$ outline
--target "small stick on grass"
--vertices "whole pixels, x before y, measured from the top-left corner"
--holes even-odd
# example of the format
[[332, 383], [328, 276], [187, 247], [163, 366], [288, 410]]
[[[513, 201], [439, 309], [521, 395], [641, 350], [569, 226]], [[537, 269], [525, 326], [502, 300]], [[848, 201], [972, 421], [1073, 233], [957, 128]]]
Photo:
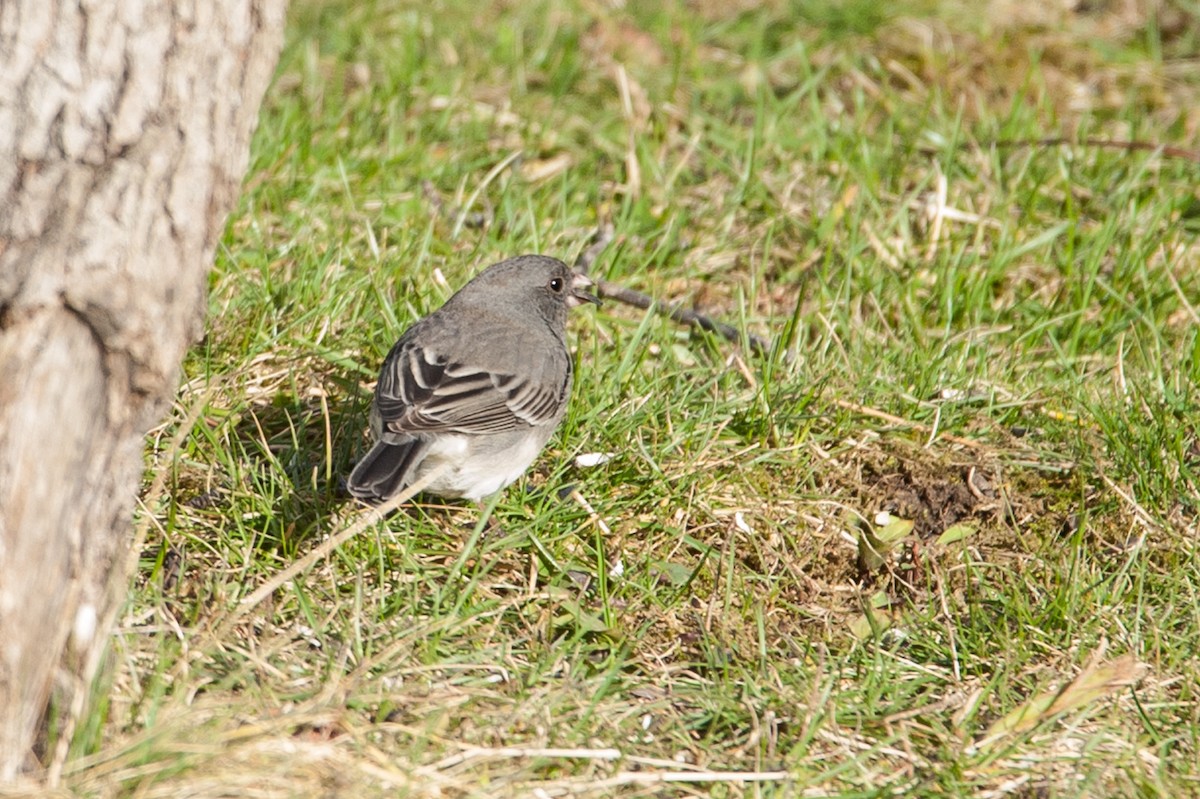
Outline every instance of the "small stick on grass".
[[[776, 782], [788, 780], [792, 777], [788, 771], [732, 771], [698, 770], [690, 768], [676, 768], [668, 770], [648, 771], [624, 771], [598, 781], [573, 779], [527, 784], [533, 788], [571, 787], [589, 790], [630, 785], [641, 786], [681, 783], [702, 784], [727, 783]], [[662, 764], [666, 761], [626, 756], [621, 750], [614, 748], [465, 747], [462, 751], [451, 755], [431, 765], [418, 769], [421, 776], [427, 776], [475, 760], [499, 760], [541, 758], [572, 760], [614, 761], [625, 758], [632, 762]]]
[[[645, 310], [652, 310], [665, 315], [679, 323], [704, 329], [719, 335], [728, 340], [736, 343], [742, 341], [742, 333], [736, 327], [717, 321], [702, 313], [675, 305], [666, 305], [639, 291], [608, 281], [601, 280], [597, 282], [599, 296], [604, 299], [610, 299]], [[752, 333], [747, 333], [746, 338], [752, 349], [760, 353], [770, 352], [771, 344], [767, 339]]]
[[[742, 342], [742, 334], [737, 328], [715, 320], [699, 312], [677, 306], [664, 305], [646, 294], [610, 281], [600, 280], [596, 282], [599, 297], [609, 299], [644, 310], [653, 310], [683, 324], [704, 329], [717, 334], [734, 343]], [[606, 223], [596, 230], [587, 248], [578, 256], [574, 265], [575, 270], [586, 275], [597, 258], [614, 238], [613, 226]], [[769, 352], [771, 345], [767, 339], [748, 332], [746, 336], [752, 349], [760, 353]]]
[[467, 746], [461, 751], [443, 758], [430, 766], [420, 769], [422, 773], [441, 771], [473, 760], [543, 758], [611, 761], [622, 759], [623, 753], [617, 748], [561, 748], [539, 747], [489, 747]]
[[[1130, 152], [1160, 152], [1165, 157], [1185, 160], [1200, 164], [1200, 151], [1150, 141], [1134, 140], [1114, 140], [1091, 138], [1076, 140], [1066, 137], [1047, 137], [1039, 139], [1026, 139], [996, 140], [981, 143], [961, 142], [958, 147], [963, 148], [975, 146], [981, 149], [992, 147], [1000, 149], [1029, 148], [1046, 148], [1058, 146], [1070, 146], [1095, 149], [1115, 149]], [[940, 151], [937, 147], [922, 146], [921, 151], [931, 155]]]
[[1064, 145], [1098, 149], [1115, 149], [1127, 151], [1160, 152], [1166, 157], [1187, 160], [1200, 164], [1200, 151], [1148, 141], [1132, 140], [1113, 140], [1089, 138], [1078, 141], [1065, 137], [1049, 137], [1040, 139], [1010, 140], [1000, 140], [993, 143], [999, 148], [1050, 147]]
[[627, 771], [597, 780], [578, 779], [543, 783], [537, 786], [544, 791], [562, 786], [568, 790], [592, 792], [627, 786], [643, 787], [670, 784], [762, 783], [767, 782], [783, 782], [791, 779], [791, 774], [785, 771], [741, 772], [704, 771], [700, 772], [670, 771]]
[[571, 490], [570, 497], [587, 513], [590, 522], [598, 527], [606, 539], [611, 538], [612, 532], [602, 517], [601, 518], [588, 500], [577, 489]]

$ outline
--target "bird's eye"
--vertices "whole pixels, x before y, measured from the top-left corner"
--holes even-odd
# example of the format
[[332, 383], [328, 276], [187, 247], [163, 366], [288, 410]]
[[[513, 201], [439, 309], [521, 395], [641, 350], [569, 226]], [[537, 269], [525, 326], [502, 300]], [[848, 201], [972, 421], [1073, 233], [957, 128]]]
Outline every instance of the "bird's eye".
[[550, 279], [549, 285], [550, 289], [555, 292], [561, 292], [564, 287], [564, 282], [562, 278], [557, 277]]

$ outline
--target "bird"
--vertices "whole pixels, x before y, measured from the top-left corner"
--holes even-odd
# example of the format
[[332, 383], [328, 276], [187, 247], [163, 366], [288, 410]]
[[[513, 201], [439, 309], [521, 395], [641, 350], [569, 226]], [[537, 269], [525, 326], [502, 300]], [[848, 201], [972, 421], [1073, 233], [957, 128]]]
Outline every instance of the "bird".
[[386, 501], [417, 481], [438, 471], [423, 491], [439, 497], [479, 501], [507, 487], [528, 469], [563, 419], [572, 387], [573, 369], [565, 332], [569, 309], [587, 303], [600, 305], [600, 300], [586, 291], [594, 282], [552, 256], [525, 254], [493, 264], [469, 281], [442, 306], [409, 327], [396, 342], [383, 362], [371, 405], [369, 422], [374, 444], [352, 470], [345, 484], [350, 495], [372, 506]]

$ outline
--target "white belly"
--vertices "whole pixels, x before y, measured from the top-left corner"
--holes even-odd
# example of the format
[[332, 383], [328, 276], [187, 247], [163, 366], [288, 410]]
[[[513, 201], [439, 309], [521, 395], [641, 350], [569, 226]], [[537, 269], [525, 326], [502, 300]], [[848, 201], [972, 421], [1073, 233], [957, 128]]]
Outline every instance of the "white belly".
[[419, 479], [445, 465], [445, 471], [426, 488], [426, 492], [442, 497], [461, 498], [477, 501], [506, 487], [520, 477], [529, 467], [542, 449], [549, 434], [541, 435], [539, 430], [535, 435], [516, 435], [508, 434], [476, 439], [472, 443], [463, 435], [442, 435], [432, 442], [424, 458], [415, 471], [415, 478]]

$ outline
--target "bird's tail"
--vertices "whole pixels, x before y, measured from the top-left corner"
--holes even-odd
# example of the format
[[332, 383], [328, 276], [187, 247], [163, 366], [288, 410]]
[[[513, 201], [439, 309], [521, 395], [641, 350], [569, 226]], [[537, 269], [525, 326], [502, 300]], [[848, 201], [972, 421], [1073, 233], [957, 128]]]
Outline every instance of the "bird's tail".
[[423, 442], [416, 439], [398, 444], [378, 442], [356, 465], [347, 479], [346, 488], [352, 496], [370, 504], [380, 504], [401, 491], [411, 482], [410, 474], [423, 455], [425, 447]]

